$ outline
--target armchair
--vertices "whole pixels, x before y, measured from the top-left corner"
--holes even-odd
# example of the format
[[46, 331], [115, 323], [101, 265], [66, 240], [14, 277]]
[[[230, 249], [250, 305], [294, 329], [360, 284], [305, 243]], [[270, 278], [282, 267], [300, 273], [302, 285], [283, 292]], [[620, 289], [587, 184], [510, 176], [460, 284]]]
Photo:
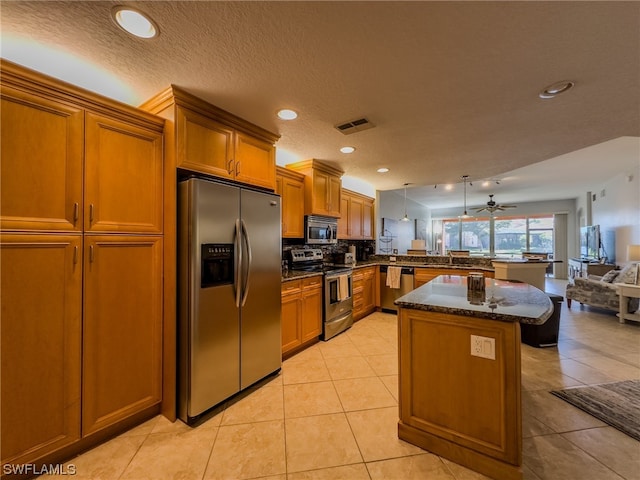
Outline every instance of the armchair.
[[[571, 309], [571, 303], [573, 299], [580, 303], [616, 312], [620, 309], [618, 290], [612, 282], [627, 283], [636, 283], [637, 280], [635, 275], [636, 265], [630, 265], [619, 271], [613, 270], [602, 276], [591, 275], [587, 278], [575, 278], [573, 284], [568, 284], [566, 288], [567, 307]], [[635, 298], [629, 299], [628, 311], [632, 312], [638, 309], [638, 305], [639, 299]]]

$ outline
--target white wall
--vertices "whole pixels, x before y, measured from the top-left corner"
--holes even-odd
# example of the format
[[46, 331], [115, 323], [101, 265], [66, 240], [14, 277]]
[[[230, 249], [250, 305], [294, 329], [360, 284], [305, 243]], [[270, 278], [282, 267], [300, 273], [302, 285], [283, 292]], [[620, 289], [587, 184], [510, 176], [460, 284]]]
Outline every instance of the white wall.
[[621, 173], [593, 189], [592, 194], [591, 209], [592, 215], [591, 224], [600, 226], [601, 236], [610, 260], [614, 258], [617, 265], [624, 265], [627, 261], [626, 247], [631, 244], [640, 244], [640, 159], [637, 166], [633, 171]]
[[[411, 240], [415, 239], [415, 219], [423, 220], [427, 228], [427, 237], [426, 244], [428, 249], [431, 242], [431, 214], [430, 209], [407, 198], [406, 205], [407, 215], [411, 220], [411, 222], [397, 222], [397, 237], [392, 239], [390, 247], [397, 249], [399, 254], [406, 254], [407, 249], [411, 248]], [[382, 218], [388, 218], [398, 220], [404, 216], [405, 210], [404, 190], [400, 193], [393, 191], [378, 191], [376, 197], [376, 251], [380, 254], [382, 244], [380, 240], [382, 225]]]

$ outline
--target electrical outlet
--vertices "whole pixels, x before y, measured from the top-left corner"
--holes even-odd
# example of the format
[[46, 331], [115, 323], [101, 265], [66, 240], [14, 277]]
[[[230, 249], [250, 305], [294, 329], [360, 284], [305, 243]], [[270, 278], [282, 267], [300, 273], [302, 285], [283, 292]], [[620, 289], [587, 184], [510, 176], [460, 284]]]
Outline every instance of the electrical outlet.
[[495, 339], [490, 337], [486, 337], [474, 335], [471, 335], [471, 355], [479, 357], [488, 359], [495, 360]]

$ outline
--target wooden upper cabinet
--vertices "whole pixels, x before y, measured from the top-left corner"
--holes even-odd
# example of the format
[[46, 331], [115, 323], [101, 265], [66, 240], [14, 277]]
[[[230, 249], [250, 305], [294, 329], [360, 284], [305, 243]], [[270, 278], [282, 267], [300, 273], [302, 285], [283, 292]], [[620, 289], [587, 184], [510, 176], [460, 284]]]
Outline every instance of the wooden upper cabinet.
[[304, 238], [304, 175], [298, 173], [281, 167], [276, 167], [276, 193], [281, 194], [282, 216], [282, 236], [285, 238]]
[[374, 199], [368, 199], [363, 202], [363, 224], [362, 235], [363, 239], [367, 239], [374, 240]]
[[349, 206], [350, 204], [349, 197], [343, 193], [341, 196], [340, 207], [341, 216], [338, 220], [337, 234], [338, 238], [343, 239], [350, 238], [351, 228], [350, 230]]
[[362, 238], [363, 224], [364, 203], [362, 199], [355, 196], [351, 198], [351, 202], [349, 212], [349, 222], [351, 226], [351, 238]]
[[340, 217], [340, 201], [341, 197], [342, 185], [341, 178], [342, 174], [337, 175], [330, 173], [328, 176], [328, 198], [327, 198], [329, 207], [327, 213], [329, 216], [333, 216]]
[[147, 407], [153, 406], [161, 401], [162, 335], [162, 236], [86, 235], [84, 249], [85, 282], [84, 291], [82, 433], [86, 435], [113, 424]]
[[175, 86], [171, 86], [141, 105], [142, 109], [161, 116], [167, 120], [166, 136], [167, 140], [167, 150], [165, 160], [178, 168], [188, 171], [197, 172], [272, 190], [276, 189], [275, 158], [275, 144], [279, 136], [219, 108]]
[[81, 231], [83, 227], [81, 211], [82, 205], [83, 150], [84, 113], [80, 108], [15, 89], [3, 84], [1, 89], [0, 190], [0, 227], [4, 230], [22, 230]]
[[305, 215], [318, 215], [339, 218], [341, 217], [340, 209], [341, 201], [341, 181], [342, 171], [331, 165], [314, 159], [307, 160], [287, 165], [286, 168], [299, 172], [305, 175]]
[[341, 211], [341, 216], [338, 227], [338, 238], [343, 239], [356, 239], [361, 240], [374, 238], [373, 219], [373, 211], [374, 199], [342, 188]]
[[226, 126], [206, 116], [178, 106], [175, 113], [177, 144], [176, 161], [177, 167], [189, 170], [199, 171], [224, 178], [233, 179], [234, 174], [233, 163], [233, 130]]
[[2, 316], [0, 341], [2, 389], [1, 422], [2, 463], [30, 463], [49, 453], [73, 443], [80, 438], [82, 275], [82, 234], [65, 235], [58, 233], [54, 234], [0, 234], [0, 249], [2, 305]]
[[268, 142], [263, 141], [237, 131], [235, 138], [235, 178], [237, 181], [267, 188], [273, 190], [275, 189], [275, 179], [276, 173], [275, 166], [275, 147]]
[[118, 120], [87, 112], [86, 131], [85, 231], [90, 232], [162, 233], [163, 175], [163, 156], [162, 135]]

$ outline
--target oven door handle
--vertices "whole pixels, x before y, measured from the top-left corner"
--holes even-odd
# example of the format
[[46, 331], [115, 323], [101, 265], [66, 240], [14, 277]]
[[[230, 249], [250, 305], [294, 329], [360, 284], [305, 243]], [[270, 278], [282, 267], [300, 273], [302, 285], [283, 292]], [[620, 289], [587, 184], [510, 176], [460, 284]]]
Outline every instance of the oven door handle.
[[243, 291], [240, 306], [244, 306], [247, 298], [250, 286], [250, 271], [252, 264], [252, 252], [250, 240], [244, 220], [240, 220], [241, 229], [242, 233], [242, 238], [246, 246], [247, 258], [246, 264], [246, 268], [243, 268], [244, 272], [243, 287]]

